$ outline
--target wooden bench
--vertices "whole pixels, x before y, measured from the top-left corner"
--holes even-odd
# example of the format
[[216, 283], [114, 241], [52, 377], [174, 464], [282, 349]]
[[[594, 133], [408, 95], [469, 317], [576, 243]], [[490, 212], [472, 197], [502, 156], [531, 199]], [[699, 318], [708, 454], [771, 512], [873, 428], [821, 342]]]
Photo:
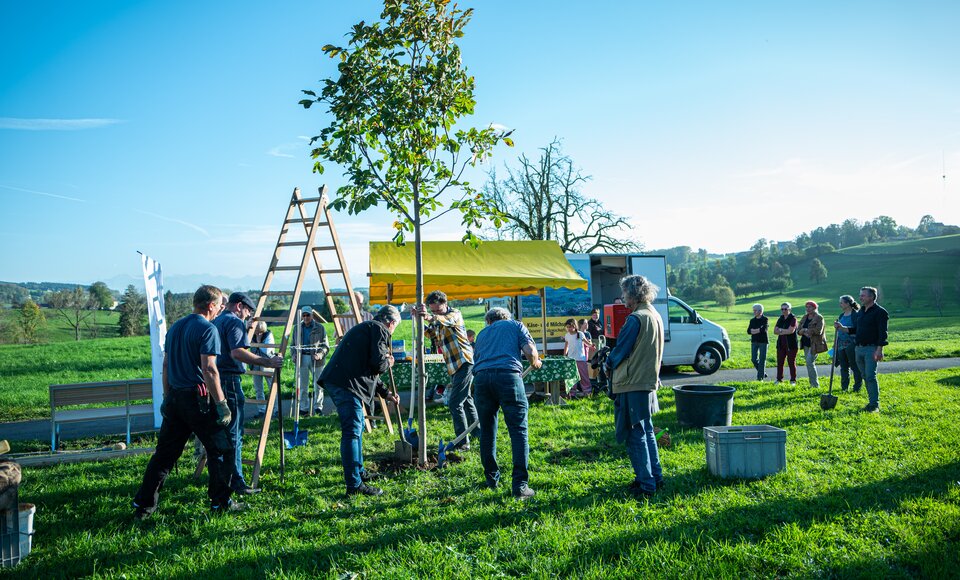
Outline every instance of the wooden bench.
[[[152, 379], [131, 379], [126, 380], [92, 383], [50, 385], [49, 392], [51, 411], [51, 450], [56, 451], [61, 423], [93, 421], [120, 418], [126, 418], [126, 442], [129, 447], [131, 440], [131, 417], [153, 415], [153, 403], [134, 405], [133, 401], [153, 399]], [[89, 407], [77, 409], [63, 409], [69, 407], [102, 403], [124, 403], [105, 407]]]

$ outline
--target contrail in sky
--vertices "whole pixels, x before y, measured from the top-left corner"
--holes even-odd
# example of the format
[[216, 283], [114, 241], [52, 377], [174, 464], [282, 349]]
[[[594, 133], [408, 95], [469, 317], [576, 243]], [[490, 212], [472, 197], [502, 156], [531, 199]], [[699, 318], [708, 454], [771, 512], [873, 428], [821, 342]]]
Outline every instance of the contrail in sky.
[[40, 191], [22, 188], [0, 184], [0, 187], [16, 191], [54, 198], [83, 203], [87, 201], [87, 200]]
[[124, 122], [120, 119], [98, 118], [74, 119], [33, 119], [0, 117], [0, 129], [39, 131], [58, 130], [77, 130], [97, 128]]
[[203, 228], [199, 226], [186, 221], [168, 217], [151, 212], [135, 209], [136, 212], [163, 220], [183, 225], [196, 231], [201, 233], [207, 237], [210, 237], [209, 232]]

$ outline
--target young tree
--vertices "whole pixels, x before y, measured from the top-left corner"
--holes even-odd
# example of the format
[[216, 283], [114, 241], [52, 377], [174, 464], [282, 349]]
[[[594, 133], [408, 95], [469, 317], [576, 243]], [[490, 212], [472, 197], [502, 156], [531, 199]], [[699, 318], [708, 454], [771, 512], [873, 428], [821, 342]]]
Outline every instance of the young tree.
[[827, 268], [823, 264], [818, 258], [814, 258], [811, 263], [809, 276], [811, 281], [813, 281], [817, 284], [826, 279], [828, 274]]
[[27, 299], [23, 304], [19, 310], [17, 324], [22, 342], [28, 343], [34, 343], [38, 342], [39, 336], [39, 331], [45, 327], [46, 323], [46, 319], [42, 311], [36, 303], [32, 299]]
[[79, 341], [81, 337], [81, 329], [88, 318], [92, 316], [96, 303], [83, 287], [78, 286], [73, 290], [63, 290], [50, 293], [46, 300], [68, 324], [75, 331], [75, 340]]
[[91, 285], [89, 289], [89, 292], [92, 298], [96, 303], [98, 308], [102, 310], [110, 309], [113, 306], [114, 300], [112, 293], [105, 283], [98, 281]]
[[905, 277], [902, 283], [902, 295], [905, 305], [908, 310], [911, 308], [915, 295], [913, 285], [910, 277]]
[[497, 233], [504, 233], [515, 239], [544, 240], [556, 240], [564, 252], [589, 253], [594, 251], [625, 252], [639, 251], [643, 246], [629, 235], [633, 230], [628, 220], [604, 208], [598, 200], [587, 197], [580, 191], [580, 186], [591, 178], [575, 166], [571, 158], [562, 152], [560, 141], [556, 138], [542, 150], [540, 158], [535, 163], [522, 154], [518, 160], [520, 167], [516, 169], [507, 168], [507, 178], [498, 180], [494, 169], [483, 189], [499, 210], [510, 218]]
[[[474, 78], [466, 72], [457, 43], [471, 17], [472, 9], [463, 10], [445, 0], [385, 0], [380, 22], [360, 22], [351, 29], [345, 46], [325, 45], [322, 51], [337, 62], [337, 77], [324, 80], [321, 93], [302, 91], [310, 98], [299, 101], [304, 108], [323, 102], [333, 119], [311, 141], [315, 172], [323, 173], [325, 161], [343, 167], [349, 182], [340, 188], [330, 207], [354, 214], [383, 203], [396, 215], [394, 241], [403, 243], [408, 232], [414, 237], [417, 303], [423, 303], [421, 227], [450, 211], [459, 211], [465, 231], [463, 241], [478, 244], [477, 230], [489, 219], [498, 228], [506, 218], [487, 198], [462, 177], [465, 169], [487, 158], [500, 140], [512, 146], [508, 132], [499, 128], [458, 128], [457, 122], [475, 111]], [[416, 333], [415, 349], [420, 355], [415, 370], [419, 392], [420, 464], [426, 463], [426, 427], [422, 331]], [[454, 199], [445, 201], [447, 192]]]
[[145, 334], [147, 322], [146, 297], [139, 293], [133, 285], [128, 285], [123, 295], [119, 309], [120, 309], [119, 331], [120, 335], [125, 337], [142, 335]]
[[722, 286], [718, 285], [713, 287], [714, 299], [718, 307], [723, 307], [728, 312], [731, 307], [735, 305], [736, 299], [734, 292], [729, 286]]
[[[338, 313], [345, 313], [350, 311], [350, 307], [344, 299], [338, 296], [333, 298], [334, 307]], [[327, 301], [323, 299], [319, 311], [320, 315], [326, 320], [332, 322], [333, 320], [332, 314], [330, 313]]]
[[939, 316], [943, 316], [944, 286], [942, 280], [938, 278], [933, 280], [931, 283], [930, 290], [931, 301], [934, 307], [937, 308]]

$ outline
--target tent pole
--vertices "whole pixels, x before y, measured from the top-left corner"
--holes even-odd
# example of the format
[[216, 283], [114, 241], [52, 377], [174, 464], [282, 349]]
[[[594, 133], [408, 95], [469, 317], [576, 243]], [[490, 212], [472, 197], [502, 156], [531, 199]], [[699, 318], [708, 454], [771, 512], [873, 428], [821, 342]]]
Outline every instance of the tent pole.
[[540, 291], [542, 324], [542, 339], [543, 355], [546, 356], [547, 352], [547, 346], [548, 342], [547, 338], [546, 305], [545, 288], [541, 288]]

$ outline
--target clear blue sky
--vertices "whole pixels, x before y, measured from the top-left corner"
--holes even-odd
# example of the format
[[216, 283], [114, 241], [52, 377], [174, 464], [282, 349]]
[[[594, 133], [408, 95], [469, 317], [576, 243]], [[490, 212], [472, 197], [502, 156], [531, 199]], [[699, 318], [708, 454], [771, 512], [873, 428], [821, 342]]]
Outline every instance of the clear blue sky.
[[[913, 227], [925, 213], [949, 223], [960, 223], [960, 2], [600, 2], [487, 0], [470, 4], [477, 10], [463, 42], [465, 64], [478, 80], [476, 126], [496, 122], [515, 129], [516, 149], [499, 148], [493, 163], [499, 168], [522, 152], [532, 155], [556, 136], [592, 180], [584, 190], [615, 211], [631, 216], [640, 238], [649, 249], [683, 245], [719, 252], [743, 250], [759, 238], [783, 240], [822, 224], [887, 215]], [[339, 174], [312, 175], [306, 140], [327, 123], [323, 111], [298, 107], [300, 92], [335, 72], [319, 47], [340, 41], [353, 22], [377, 18], [379, 4], [371, 1], [197, 2], [5, 2], [0, 5], [0, 280], [90, 282], [119, 275], [139, 276], [137, 249], [161, 261], [166, 275], [263, 276], [292, 187], [314, 192], [324, 180], [334, 189], [343, 183]], [[368, 241], [389, 239], [392, 219], [384, 211], [338, 218], [355, 285], [365, 286]], [[459, 239], [457, 222], [439, 223], [426, 232], [428, 239]]]

